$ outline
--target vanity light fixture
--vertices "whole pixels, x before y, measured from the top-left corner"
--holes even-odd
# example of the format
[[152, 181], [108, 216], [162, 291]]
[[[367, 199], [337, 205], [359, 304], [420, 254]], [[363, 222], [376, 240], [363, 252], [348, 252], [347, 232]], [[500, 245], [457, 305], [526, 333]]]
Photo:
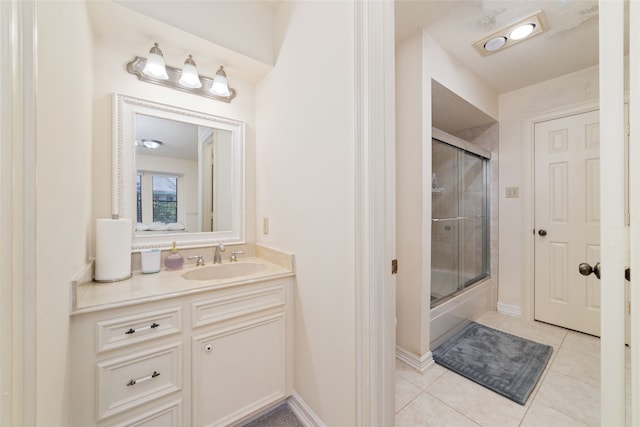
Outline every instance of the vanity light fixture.
[[156, 42], [150, 50], [149, 54], [147, 58], [145, 67], [142, 71], [144, 74], [152, 77], [158, 79], [165, 80], [169, 78], [167, 74], [166, 67], [163, 55], [158, 43]]
[[197, 70], [195, 62], [190, 53], [183, 66], [179, 83], [184, 86], [190, 88], [201, 88], [202, 86]]
[[546, 30], [546, 20], [543, 12], [540, 10], [512, 24], [490, 34], [478, 40], [473, 43], [474, 48], [483, 56], [487, 56], [501, 50], [520, 42], [530, 37], [541, 33]]
[[136, 56], [126, 67], [128, 72], [137, 76], [139, 80], [218, 100], [229, 103], [236, 95], [235, 89], [229, 87], [226, 73], [222, 65], [213, 78], [199, 75], [192, 55], [188, 55], [181, 70], [165, 64], [163, 55], [159, 48], [158, 43], [155, 43], [146, 59]]
[[226, 97], [230, 95], [230, 91], [228, 86], [227, 77], [222, 65], [219, 69], [215, 75], [210, 90], [213, 94]]

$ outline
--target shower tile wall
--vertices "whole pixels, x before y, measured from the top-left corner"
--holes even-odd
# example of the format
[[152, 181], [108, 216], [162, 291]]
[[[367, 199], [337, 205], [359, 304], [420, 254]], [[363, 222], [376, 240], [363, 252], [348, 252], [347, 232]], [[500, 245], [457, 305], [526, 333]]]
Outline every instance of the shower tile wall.
[[498, 123], [494, 123], [464, 130], [453, 133], [453, 135], [491, 152], [490, 169], [490, 208], [489, 212], [490, 220], [490, 234], [489, 238], [490, 250], [490, 270], [493, 281], [492, 297], [492, 301], [497, 301], [498, 271], [498, 216], [499, 194], [498, 170], [499, 154], [499, 127]]
[[462, 222], [462, 240], [464, 243], [462, 257], [464, 265], [463, 270], [465, 277], [462, 278], [465, 282], [472, 278], [475, 278], [485, 273], [483, 265], [483, 255], [485, 252], [483, 246], [483, 225], [484, 221], [481, 217], [485, 215], [483, 208], [484, 182], [484, 171], [483, 164], [474, 156], [467, 154], [463, 157], [462, 170], [463, 182], [461, 216], [468, 218], [475, 218], [472, 220], [466, 220]]
[[[458, 174], [457, 151], [444, 144], [438, 144], [433, 147], [434, 170], [436, 181], [432, 199], [432, 217], [437, 218], [458, 217]], [[432, 223], [432, 234], [433, 244], [439, 249], [432, 252], [432, 268], [449, 272], [458, 270], [458, 227], [455, 222], [446, 221]], [[431, 289], [435, 294], [446, 295], [457, 289], [457, 278], [449, 275], [441, 281], [436, 281], [432, 286], [439, 286], [443, 289]]]

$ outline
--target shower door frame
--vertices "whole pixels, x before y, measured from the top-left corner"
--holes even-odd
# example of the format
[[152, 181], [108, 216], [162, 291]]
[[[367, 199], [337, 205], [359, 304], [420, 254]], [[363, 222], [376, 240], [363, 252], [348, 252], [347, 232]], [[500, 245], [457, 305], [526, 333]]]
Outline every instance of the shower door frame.
[[[489, 163], [491, 159], [491, 153], [476, 145], [470, 143], [447, 133], [436, 128], [432, 128], [432, 144], [436, 141], [451, 146], [466, 153], [469, 153], [478, 157], [482, 160], [483, 174], [483, 183], [482, 183], [484, 195], [483, 200], [482, 217], [486, 224], [482, 229], [482, 236], [484, 256], [482, 263], [482, 267], [483, 273], [468, 280], [461, 281], [460, 276], [462, 269], [464, 260], [461, 254], [464, 236], [461, 232], [461, 227], [458, 227], [458, 244], [457, 248], [458, 252], [458, 277], [457, 290], [451, 293], [431, 301], [431, 308], [441, 304], [460, 294], [474, 285], [482, 282], [483, 280], [491, 277], [490, 258], [490, 191], [489, 187], [490, 183], [490, 168]], [[460, 223], [464, 220], [476, 218], [468, 218], [460, 214], [460, 205], [458, 205], [458, 213], [456, 218], [433, 218], [432, 212], [432, 223], [450, 220], [454, 220]], [[458, 190], [458, 203], [461, 198], [461, 188], [459, 185]], [[461, 170], [460, 162], [459, 165], [458, 178], [460, 178]], [[430, 248], [433, 254], [433, 242]], [[460, 159], [460, 151], [457, 154]], [[433, 290], [433, 282], [431, 286]]]

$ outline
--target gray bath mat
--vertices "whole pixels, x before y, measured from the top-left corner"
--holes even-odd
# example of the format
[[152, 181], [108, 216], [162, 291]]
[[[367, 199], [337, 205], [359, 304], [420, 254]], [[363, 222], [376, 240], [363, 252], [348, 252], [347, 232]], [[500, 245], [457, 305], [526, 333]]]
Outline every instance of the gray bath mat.
[[433, 357], [435, 362], [451, 370], [520, 404], [524, 405], [539, 379], [552, 353], [552, 347], [506, 333], [472, 322], [455, 335], [433, 350]]

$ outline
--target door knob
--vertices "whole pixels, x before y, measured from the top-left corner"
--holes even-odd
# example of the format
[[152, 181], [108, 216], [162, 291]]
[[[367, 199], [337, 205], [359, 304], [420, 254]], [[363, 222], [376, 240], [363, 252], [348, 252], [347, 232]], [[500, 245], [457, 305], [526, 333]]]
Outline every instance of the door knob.
[[592, 267], [590, 264], [586, 263], [581, 263], [579, 266], [579, 270], [580, 274], [584, 276], [588, 276], [593, 273], [599, 280], [600, 278], [600, 263], [598, 262]]
[[538, 232], [539, 236], [542, 236], [543, 237], [547, 235], [547, 231], [543, 229], [540, 229]]

